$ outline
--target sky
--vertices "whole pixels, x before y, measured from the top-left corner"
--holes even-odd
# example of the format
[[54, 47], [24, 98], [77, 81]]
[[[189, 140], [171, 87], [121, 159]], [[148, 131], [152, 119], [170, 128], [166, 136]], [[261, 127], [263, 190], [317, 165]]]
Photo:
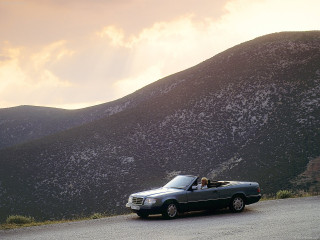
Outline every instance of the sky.
[[320, 30], [320, 0], [160, 0], [0, 0], [0, 108], [4, 108], [22, 105], [31, 105], [75, 109], [96, 105], [118, 99], [162, 78], [193, 66], [233, 46], [266, 34], [284, 31], [297, 31]]

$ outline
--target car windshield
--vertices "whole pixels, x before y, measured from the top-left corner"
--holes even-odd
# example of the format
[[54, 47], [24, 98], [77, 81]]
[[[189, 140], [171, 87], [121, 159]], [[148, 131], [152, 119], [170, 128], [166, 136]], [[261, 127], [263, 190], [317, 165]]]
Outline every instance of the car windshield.
[[166, 184], [164, 187], [169, 188], [185, 189], [187, 187], [195, 180], [195, 177], [189, 176], [176, 176], [176, 177]]

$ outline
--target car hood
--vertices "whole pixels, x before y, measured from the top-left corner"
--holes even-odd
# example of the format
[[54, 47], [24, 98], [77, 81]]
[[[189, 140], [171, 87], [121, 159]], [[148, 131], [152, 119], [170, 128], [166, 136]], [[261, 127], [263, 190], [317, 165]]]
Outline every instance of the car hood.
[[133, 196], [142, 197], [157, 197], [162, 196], [168, 194], [180, 192], [185, 190], [181, 189], [167, 188], [164, 188], [162, 187], [157, 189], [145, 191], [132, 194]]

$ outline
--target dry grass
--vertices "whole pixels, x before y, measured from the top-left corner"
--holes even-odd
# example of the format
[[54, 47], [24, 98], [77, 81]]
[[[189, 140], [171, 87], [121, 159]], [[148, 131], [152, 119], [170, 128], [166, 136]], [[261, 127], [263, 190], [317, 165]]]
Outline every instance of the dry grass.
[[0, 228], [1, 230], [12, 229], [24, 227], [40, 226], [43, 225], [55, 224], [67, 222], [78, 221], [76, 220], [58, 220], [56, 221], [52, 221], [34, 222], [21, 224], [11, 223], [5, 223], [0, 225]]
[[[19, 223], [16, 221], [9, 221], [7, 220], [12, 218], [12, 216], [9, 216], [7, 219], [6, 223], [0, 224], [0, 230], [12, 229], [24, 227], [40, 226], [45, 225], [56, 224], [70, 222], [74, 222], [87, 220], [104, 218], [106, 217], [110, 217], [110, 215], [108, 215], [100, 213], [95, 213], [88, 217], [82, 217], [71, 219], [67, 219], [47, 221], [35, 221], [33, 218], [33, 221], [23, 223]], [[26, 218], [22, 216], [19, 216], [19, 220], [21, 217]]]

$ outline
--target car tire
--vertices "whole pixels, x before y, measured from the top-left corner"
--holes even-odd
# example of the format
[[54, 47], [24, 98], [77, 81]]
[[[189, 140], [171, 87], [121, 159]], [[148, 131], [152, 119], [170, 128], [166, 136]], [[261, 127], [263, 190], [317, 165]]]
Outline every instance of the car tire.
[[148, 218], [149, 214], [147, 213], [137, 213], [137, 215], [141, 218]]
[[178, 204], [174, 202], [170, 202], [166, 204], [165, 204], [162, 215], [165, 219], [173, 219], [177, 217], [179, 212], [178, 211]]
[[237, 195], [235, 196], [231, 199], [230, 206], [229, 206], [231, 211], [236, 213], [241, 212], [244, 210], [245, 206], [245, 201], [243, 196], [241, 195]]

